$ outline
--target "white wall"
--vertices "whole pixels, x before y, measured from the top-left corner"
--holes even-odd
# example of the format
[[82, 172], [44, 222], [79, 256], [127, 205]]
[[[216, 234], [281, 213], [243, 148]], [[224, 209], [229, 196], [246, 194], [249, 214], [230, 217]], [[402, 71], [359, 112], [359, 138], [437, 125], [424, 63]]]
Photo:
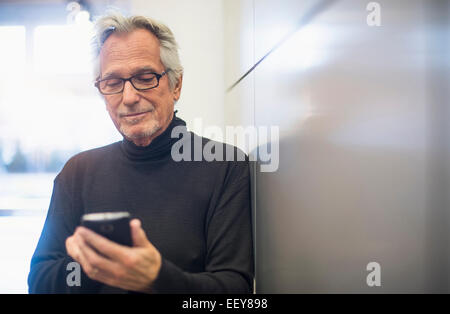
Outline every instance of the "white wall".
[[224, 93], [225, 89], [224, 78], [224, 49], [223, 26], [223, 7], [222, 0], [191, 0], [187, 1], [173, 0], [158, 1], [154, 0], [131, 0], [131, 14], [145, 15], [161, 21], [171, 28], [180, 47], [181, 60], [185, 70], [183, 81], [182, 95], [176, 106], [178, 110], [178, 116], [185, 120], [189, 129], [194, 129], [194, 122], [195, 118], [201, 118], [203, 127], [210, 126], [224, 127]]
[[[255, 62], [254, 49], [253, 4], [253, 0], [223, 0], [225, 16], [224, 21], [225, 47], [225, 83], [227, 88], [231, 87], [238, 79], [252, 67]], [[252, 72], [230, 91], [225, 95], [225, 124], [232, 126], [247, 126], [254, 125], [254, 72]]]

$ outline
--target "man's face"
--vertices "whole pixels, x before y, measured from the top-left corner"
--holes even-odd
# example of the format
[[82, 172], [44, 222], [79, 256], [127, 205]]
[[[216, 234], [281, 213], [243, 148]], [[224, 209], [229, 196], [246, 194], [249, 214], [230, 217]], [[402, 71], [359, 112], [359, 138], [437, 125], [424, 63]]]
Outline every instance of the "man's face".
[[[152, 140], [163, 132], [170, 123], [174, 109], [174, 102], [180, 98], [182, 78], [172, 91], [169, 86], [168, 75], [163, 75], [160, 80], [159, 86], [153, 89], [141, 91], [136, 90], [129, 81], [125, 82], [123, 93], [104, 96], [107, 109], [115, 126], [123, 136], [140, 146], [149, 145]], [[113, 33], [105, 42], [100, 53], [100, 61], [101, 79], [113, 77], [118, 78], [127, 78], [143, 72], [153, 72], [161, 74], [165, 69], [160, 59], [160, 48], [159, 41], [150, 31], [139, 29], [127, 34]]]

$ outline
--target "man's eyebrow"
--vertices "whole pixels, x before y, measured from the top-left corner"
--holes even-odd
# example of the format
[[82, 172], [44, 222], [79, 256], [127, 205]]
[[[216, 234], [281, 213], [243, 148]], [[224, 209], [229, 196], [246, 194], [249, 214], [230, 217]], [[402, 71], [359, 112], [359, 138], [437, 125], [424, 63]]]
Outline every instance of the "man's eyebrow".
[[116, 72], [112, 71], [110, 72], [105, 73], [103, 76], [102, 75], [100, 79], [104, 80], [105, 79], [113, 78], [117, 78], [120, 76], [116, 75]]
[[150, 66], [145, 66], [147, 67], [143, 67], [138, 69], [134, 71], [133, 70], [133, 75], [142, 73], [147, 72], [157, 72], [154, 68]]
[[[149, 66], [144, 66], [146, 67], [139, 68], [133, 71], [132, 74], [133, 75], [140, 74], [146, 72], [152, 72], [157, 73], [157, 72], [153, 67]], [[117, 75], [116, 71], [111, 71], [106, 73], [105, 73], [103, 77], [100, 79], [118, 78], [121, 76]]]

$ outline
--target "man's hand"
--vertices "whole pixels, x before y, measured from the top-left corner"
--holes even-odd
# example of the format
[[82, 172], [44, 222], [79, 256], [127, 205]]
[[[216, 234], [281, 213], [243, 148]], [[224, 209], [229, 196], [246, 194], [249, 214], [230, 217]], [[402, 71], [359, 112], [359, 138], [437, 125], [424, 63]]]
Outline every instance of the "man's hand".
[[88, 277], [94, 280], [99, 281], [105, 284], [127, 290], [143, 292], [150, 292], [152, 283], [156, 278], [161, 267], [161, 256], [157, 249], [153, 246], [147, 238], [139, 220], [134, 218], [130, 223], [133, 247], [123, 246], [111, 241], [84, 227], [78, 227], [73, 235], [66, 240], [66, 249], [69, 255], [80, 264]]

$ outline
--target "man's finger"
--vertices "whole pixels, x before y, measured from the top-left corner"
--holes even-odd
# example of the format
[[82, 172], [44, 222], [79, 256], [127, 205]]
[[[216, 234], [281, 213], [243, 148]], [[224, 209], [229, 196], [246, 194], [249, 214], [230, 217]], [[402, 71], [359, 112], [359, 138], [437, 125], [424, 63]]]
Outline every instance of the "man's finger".
[[119, 267], [119, 265], [113, 261], [108, 259], [103, 256], [99, 254], [88, 245], [83, 245], [81, 249], [86, 260], [88, 264], [87, 269], [84, 269], [87, 275], [91, 278], [97, 280], [101, 282], [103, 277], [112, 278], [117, 275], [117, 271]]
[[83, 227], [79, 227], [79, 232], [85, 242], [101, 254], [113, 260], [122, 261], [126, 259], [127, 255], [126, 251], [128, 247], [118, 244], [88, 229]]
[[88, 261], [84, 253], [83, 246], [83, 242], [82, 238], [77, 235], [76, 235], [69, 237], [66, 241], [66, 248], [68, 255], [72, 257], [75, 261], [79, 263], [85, 272], [90, 266]]

